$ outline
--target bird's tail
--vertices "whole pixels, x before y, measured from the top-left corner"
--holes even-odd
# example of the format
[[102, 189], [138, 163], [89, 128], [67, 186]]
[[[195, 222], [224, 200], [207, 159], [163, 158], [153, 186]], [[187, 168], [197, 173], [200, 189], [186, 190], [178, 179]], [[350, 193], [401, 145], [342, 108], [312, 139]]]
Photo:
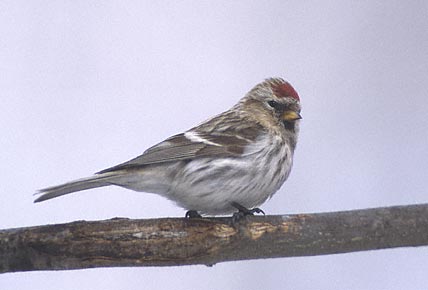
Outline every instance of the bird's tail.
[[112, 179], [118, 175], [113, 172], [107, 172], [109, 173], [97, 174], [89, 177], [76, 180], [59, 185], [46, 188], [37, 191], [35, 195], [41, 195], [33, 202], [40, 202], [67, 194], [88, 189], [112, 185]]

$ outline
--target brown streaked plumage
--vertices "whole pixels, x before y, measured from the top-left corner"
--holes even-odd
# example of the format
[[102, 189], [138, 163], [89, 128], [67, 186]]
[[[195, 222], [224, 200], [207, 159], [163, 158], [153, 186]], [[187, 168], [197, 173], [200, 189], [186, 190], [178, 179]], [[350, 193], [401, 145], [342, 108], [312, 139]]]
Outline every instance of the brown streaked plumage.
[[292, 164], [292, 159], [297, 140], [298, 130], [298, 119], [300, 119], [300, 98], [292, 86], [280, 78], [271, 78], [257, 85], [231, 109], [210, 119], [187, 131], [173, 136], [145, 151], [142, 155], [123, 163], [101, 171], [90, 177], [39, 190], [40, 197], [34, 201], [38, 202], [73, 192], [102, 186], [115, 185], [138, 191], [152, 192], [162, 195], [189, 210], [213, 215], [230, 213], [241, 207], [252, 208], [261, 204], [274, 194], [288, 177]]

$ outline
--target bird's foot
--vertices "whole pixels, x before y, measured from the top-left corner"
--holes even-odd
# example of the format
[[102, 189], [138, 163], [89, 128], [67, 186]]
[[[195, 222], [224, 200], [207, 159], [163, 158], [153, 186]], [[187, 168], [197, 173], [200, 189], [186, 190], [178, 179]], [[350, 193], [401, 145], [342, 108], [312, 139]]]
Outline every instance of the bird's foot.
[[238, 212], [235, 212], [232, 217], [233, 221], [236, 222], [243, 218], [244, 217], [251, 215], [253, 215], [256, 213], [260, 213], [264, 215], [265, 215], [264, 211], [259, 208], [257, 208], [249, 209], [236, 202], [232, 202], [231, 204], [234, 208], [238, 209]]
[[186, 212], [185, 217], [186, 218], [192, 219], [195, 218], [202, 218], [202, 216], [195, 210], [190, 210]]

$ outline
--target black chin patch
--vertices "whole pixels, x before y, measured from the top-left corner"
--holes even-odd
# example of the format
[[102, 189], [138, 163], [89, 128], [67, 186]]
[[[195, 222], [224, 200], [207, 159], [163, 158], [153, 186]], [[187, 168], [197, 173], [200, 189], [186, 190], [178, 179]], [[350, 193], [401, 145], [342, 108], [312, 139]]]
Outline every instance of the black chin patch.
[[285, 120], [282, 122], [285, 128], [285, 129], [290, 130], [294, 130], [295, 128], [295, 122], [293, 121], [289, 122], [291, 121], [285, 121]]

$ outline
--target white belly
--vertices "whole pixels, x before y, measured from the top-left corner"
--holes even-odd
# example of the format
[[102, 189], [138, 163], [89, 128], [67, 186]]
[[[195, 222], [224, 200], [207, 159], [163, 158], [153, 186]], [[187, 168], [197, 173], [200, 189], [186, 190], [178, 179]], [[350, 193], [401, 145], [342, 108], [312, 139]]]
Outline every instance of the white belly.
[[257, 143], [251, 147], [239, 158], [222, 158], [214, 160], [207, 158], [198, 159], [191, 161], [177, 174], [172, 182], [170, 190], [166, 197], [176, 202], [181, 206], [189, 210], [195, 210], [207, 214], [227, 214], [237, 210], [231, 206], [231, 202], [236, 202], [248, 208], [252, 208], [258, 206], [264, 202], [276, 192], [287, 178], [290, 172], [292, 164], [292, 153], [290, 148], [279, 143], [283, 141], [279, 138]]

